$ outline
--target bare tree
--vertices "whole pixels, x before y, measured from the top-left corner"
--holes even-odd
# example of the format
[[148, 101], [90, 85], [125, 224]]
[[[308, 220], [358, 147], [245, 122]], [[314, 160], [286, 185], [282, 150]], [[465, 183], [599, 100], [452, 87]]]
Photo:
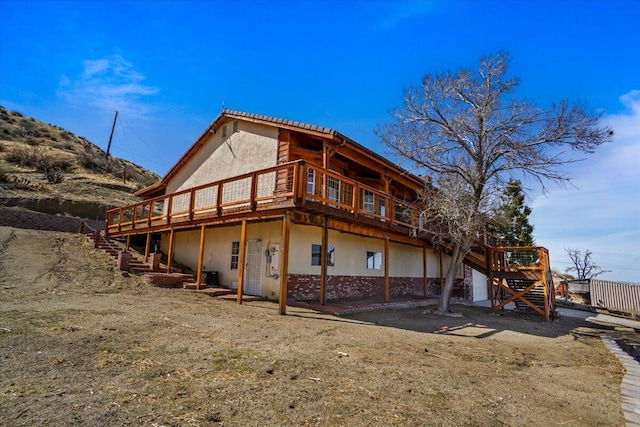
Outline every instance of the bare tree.
[[515, 98], [512, 93], [519, 85], [519, 78], [507, 78], [508, 55], [503, 52], [481, 58], [477, 72], [462, 69], [454, 73], [430, 74], [424, 76], [421, 87], [405, 89], [404, 94], [404, 105], [391, 113], [395, 120], [389, 124], [378, 126], [376, 133], [394, 154], [408, 161], [431, 177], [431, 181], [438, 190], [425, 189], [422, 199], [425, 217], [432, 228], [434, 242], [449, 251], [452, 257], [439, 303], [439, 310], [449, 311], [449, 302], [457, 269], [476, 242], [478, 231], [484, 229], [498, 197], [507, 181], [517, 174], [537, 180], [544, 190], [546, 181], [561, 183], [570, 180], [561, 167], [577, 159], [570, 153], [575, 150], [590, 154], [601, 144], [611, 139], [613, 132], [608, 128], [599, 125], [599, 116], [586, 111], [583, 105], [562, 101], [545, 109]]
[[610, 272], [610, 270], [603, 270], [601, 267], [594, 264], [591, 258], [592, 253], [588, 248], [583, 255], [579, 249], [565, 248], [565, 251], [570, 258], [574, 266], [566, 269], [567, 272], [575, 272], [578, 280], [586, 280], [591, 279], [605, 273]]

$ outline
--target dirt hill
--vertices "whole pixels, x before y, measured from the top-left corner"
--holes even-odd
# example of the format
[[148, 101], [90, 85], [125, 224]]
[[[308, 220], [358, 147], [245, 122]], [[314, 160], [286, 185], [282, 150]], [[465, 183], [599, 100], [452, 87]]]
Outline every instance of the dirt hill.
[[133, 194], [136, 190], [159, 181], [159, 176], [126, 160], [112, 157], [105, 161], [105, 152], [95, 144], [66, 130], [0, 107], [0, 206], [17, 207], [45, 213], [58, 213], [89, 218], [104, 218], [107, 208], [133, 203], [138, 200]]

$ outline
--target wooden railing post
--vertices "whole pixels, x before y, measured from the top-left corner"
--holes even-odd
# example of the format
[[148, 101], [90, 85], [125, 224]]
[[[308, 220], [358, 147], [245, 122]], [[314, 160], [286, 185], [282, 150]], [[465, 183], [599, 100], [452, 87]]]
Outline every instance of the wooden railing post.
[[298, 193], [294, 195], [294, 199], [296, 196], [300, 200], [299, 204], [304, 205], [306, 201], [307, 195], [307, 185], [309, 169], [307, 163], [303, 161], [296, 164], [298, 173], [296, 174], [297, 178], [297, 182], [296, 191]]
[[172, 207], [173, 201], [173, 194], [169, 195], [167, 206], [167, 224], [170, 224], [171, 222]]
[[133, 205], [132, 219], [131, 225], [132, 229], [135, 229], [137, 216], [137, 209], [139, 205], [138, 204], [134, 204], [136, 205]]
[[357, 202], [359, 202], [358, 197], [360, 194], [359, 190], [359, 186], [357, 182], [356, 181], [353, 185], [352, 194], [352, 212], [356, 215], [359, 211], [360, 204]]
[[190, 192], [190, 197], [189, 212], [188, 217], [189, 215], [189, 220], [192, 221], [193, 220], [195, 205], [195, 189], [192, 188]]
[[257, 190], [258, 176], [257, 172], [254, 172], [251, 176], [251, 180], [250, 201], [250, 210], [255, 211], [257, 207], [256, 196], [257, 198]]
[[149, 210], [147, 218], [147, 226], [150, 227], [151, 225], [151, 220], [154, 207], [155, 201], [150, 201], [149, 204]]
[[216, 212], [217, 216], [221, 216], [222, 214], [222, 206], [221, 208], [223, 197], [223, 190], [224, 184], [222, 183], [218, 183], [217, 187], [216, 208]]

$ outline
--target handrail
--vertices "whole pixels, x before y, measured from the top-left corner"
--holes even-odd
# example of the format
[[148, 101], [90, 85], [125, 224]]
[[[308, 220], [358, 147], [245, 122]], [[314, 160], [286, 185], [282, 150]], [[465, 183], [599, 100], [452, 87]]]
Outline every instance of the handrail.
[[[228, 212], [238, 212], [235, 208], [254, 210], [262, 208], [272, 201], [291, 200], [296, 206], [301, 206], [310, 201], [366, 218], [378, 220], [388, 226], [398, 226], [408, 228], [411, 235], [417, 235], [416, 231], [423, 228], [426, 224], [421, 224], [419, 217], [420, 211], [413, 202], [400, 199], [381, 190], [302, 160], [298, 160], [251, 172], [148, 199], [129, 205], [107, 210], [107, 231], [117, 231], [139, 229], [176, 222], [182, 223], [207, 216], [218, 217]], [[309, 181], [309, 171], [314, 171], [314, 181]], [[307, 188], [312, 182], [314, 188]]]

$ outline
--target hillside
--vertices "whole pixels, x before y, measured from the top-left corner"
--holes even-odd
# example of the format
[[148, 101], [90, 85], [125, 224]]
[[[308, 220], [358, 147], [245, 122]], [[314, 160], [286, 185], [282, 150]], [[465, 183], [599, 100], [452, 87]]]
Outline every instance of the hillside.
[[8, 110], [0, 106], [0, 206], [15, 207], [46, 213], [57, 213], [90, 218], [104, 218], [106, 209], [138, 201], [133, 192], [160, 180], [159, 176], [126, 160], [112, 157], [105, 161], [105, 152], [95, 144], [66, 130]]

